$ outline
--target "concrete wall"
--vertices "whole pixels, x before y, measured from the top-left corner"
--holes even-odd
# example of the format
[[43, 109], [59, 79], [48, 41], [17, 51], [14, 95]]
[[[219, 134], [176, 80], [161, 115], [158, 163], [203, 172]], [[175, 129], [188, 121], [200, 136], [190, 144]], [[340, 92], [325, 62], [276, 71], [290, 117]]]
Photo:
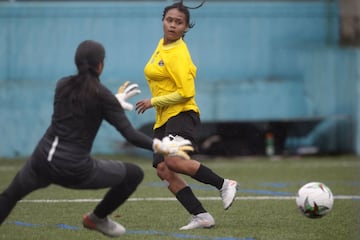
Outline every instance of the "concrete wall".
[[[195, 26], [185, 37], [198, 69], [197, 87], [197, 100], [201, 108], [203, 121], [245, 121], [269, 119], [289, 119], [323, 117], [325, 122], [304, 140], [311, 143], [318, 142], [325, 150], [359, 152], [359, 134], [354, 130], [358, 124], [359, 68], [359, 49], [339, 47], [339, 36], [338, 7], [336, 1], [254, 2], [249, 1], [231, 2], [207, 2], [202, 8], [191, 11]], [[141, 98], [149, 95], [143, 75], [143, 68], [162, 34], [161, 14], [168, 2], [131, 2], [23, 3], [0, 3], [0, 82], [0, 156], [29, 155], [48, 125], [51, 118], [53, 90], [57, 79], [75, 72], [73, 57], [76, 46], [85, 39], [93, 39], [103, 43], [107, 51], [105, 66], [102, 82], [115, 92], [123, 81], [130, 80], [140, 84], [143, 91]], [[111, 153], [118, 150], [118, 144], [123, 139], [112, 127], [104, 123], [94, 146], [94, 152]], [[154, 119], [154, 112], [149, 112], [140, 117], [132, 112], [127, 114], [137, 128]]]

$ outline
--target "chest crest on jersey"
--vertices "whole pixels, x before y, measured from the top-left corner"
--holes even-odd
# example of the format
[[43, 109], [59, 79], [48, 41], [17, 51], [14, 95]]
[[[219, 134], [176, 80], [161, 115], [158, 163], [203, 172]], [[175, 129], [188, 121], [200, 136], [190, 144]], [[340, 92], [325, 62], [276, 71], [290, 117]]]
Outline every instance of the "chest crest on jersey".
[[164, 61], [161, 59], [158, 63], [159, 66], [164, 66]]

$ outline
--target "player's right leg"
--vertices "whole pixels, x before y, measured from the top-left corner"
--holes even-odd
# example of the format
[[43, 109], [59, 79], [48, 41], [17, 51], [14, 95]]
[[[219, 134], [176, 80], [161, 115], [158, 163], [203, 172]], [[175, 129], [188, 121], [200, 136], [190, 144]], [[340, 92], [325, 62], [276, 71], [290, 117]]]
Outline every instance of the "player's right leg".
[[236, 195], [238, 188], [238, 184], [236, 181], [228, 179], [224, 179], [224, 181], [221, 189], [220, 190], [220, 195], [222, 199], [224, 209], [226, 210], [230, 208], [234, 201], [236, 197]]
[[182, 205], [192, 216], [191, 221], [186, 225], [180, 228], [180, 230], [187, 230], [199, 228], [210, 228], [215, 225], [215, 221], [211, 215], [205, 210], [201, 203], [196, 197], [191, 189], [180, 175], [168, 169], [164, 162], [157, 163], [157, 173], [160, 178], [168, 183], [168, 189], [175, 195], [178, 200]]
[[30, 160], [28, 160], [21, 169], [16, 175], [10, 184], [5, 191], [0, 194], [0, 225], [2, 224], [11, 212], [14, 207], [16, 206], [17, 202], [30, 193], [40, 188], [48, 187], [49, 183], [48, 181], [39, 177], [32, 168]]
[[236, 181], [222, 178], [209, 168], [195, 160], [190, 159], [185, 161], [182, 158], [174, 156], [175, 157], [165, 157], [164, 161], [167, 167], [172, 171], [178, 173], [184, 174], [189, 176], [196, 180], [205, 184], [209, 184], [215, 187], [219, 190], [221, 198], [222, 198], [223, 206], [225, 210], [229, 209], [235, 199], [238, 188], [238, 184]]

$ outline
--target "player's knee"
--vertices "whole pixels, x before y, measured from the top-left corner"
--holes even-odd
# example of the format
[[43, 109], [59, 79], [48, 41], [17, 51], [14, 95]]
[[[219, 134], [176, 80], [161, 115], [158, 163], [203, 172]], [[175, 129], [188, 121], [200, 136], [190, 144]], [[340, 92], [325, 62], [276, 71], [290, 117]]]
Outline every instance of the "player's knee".
[[164, 162], [162, 162], [158, 164], [156, 170], [157, 170], [157, 174], [160, 179], [163, 180], [168, 180], [170, 178], [170, 174], [169, 170]]
[[179, 160], [178, 157], [168, 157], [166, 158], [165, 159], [165, 163], [168, 169], [169, 169], [174, 172], [182, 173], [183, 171], [182, 167], [182, 163], [183, 159]]
[[129, 179], [129, 182], [131, 182], [137, 185], [140, 184], [144, 177], [144, 173], [142, 169], [138, 166], [134, 164], [129, 163], [125, 163], [126, 167], [127, 174], [126, 174]]

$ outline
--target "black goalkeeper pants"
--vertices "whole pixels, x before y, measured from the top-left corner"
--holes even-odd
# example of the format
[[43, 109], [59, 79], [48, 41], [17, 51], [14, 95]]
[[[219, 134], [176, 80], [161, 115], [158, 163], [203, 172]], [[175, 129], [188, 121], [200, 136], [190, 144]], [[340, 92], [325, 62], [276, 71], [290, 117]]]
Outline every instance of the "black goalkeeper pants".
[[93, 211], [98, 217], [102, 218], [110, 214], [126, 201], [129, 197], [136, 189], [143, 179], [144, 174], [141, 168], [134, 164], [117, 161], [107, 160], [94, 160], [93, 167], [87, 176], [81, 181], [69, 185], [65, 178], [63, 185], [59, 179], [55, 183], [50, 176], [52, 175], [51, 171], [42, 172], [40, 168], [34, 168], [34, 163], [30, 160], [28, 160], [14, 178], [6, 190], [0, 194], [0, 224], [2, 224], [15, 206], [20, 200], [30, 193], [38, 189], [45, 188], [51, 184], [55, 184], [73, 189], [93, 189], [110, 188], [109, 190]]

